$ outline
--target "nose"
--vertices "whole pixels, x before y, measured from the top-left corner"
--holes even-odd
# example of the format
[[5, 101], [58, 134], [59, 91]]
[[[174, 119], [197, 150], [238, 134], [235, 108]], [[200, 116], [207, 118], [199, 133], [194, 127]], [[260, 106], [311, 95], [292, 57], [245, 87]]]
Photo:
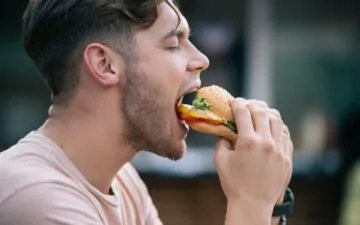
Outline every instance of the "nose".
[[209, 67], [209, 62], [210, 64], [208, 57], [205, 55], [194, 46], [193, 45], [193, 50], [191, 56], [192, 56], [190, 61], [189, 61], [187, 69], [189, 70], [187, 71], [199, 73], [205, 70]]

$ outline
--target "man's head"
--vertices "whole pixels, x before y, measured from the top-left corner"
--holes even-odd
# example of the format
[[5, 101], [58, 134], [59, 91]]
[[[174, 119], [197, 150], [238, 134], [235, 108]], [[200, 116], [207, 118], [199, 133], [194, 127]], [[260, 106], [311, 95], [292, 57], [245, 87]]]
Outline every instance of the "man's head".
[[208, 59], [198, 51], [188, 39], [189, 29], [186, 21], [171, 0], [31, 0], [24, 15], [24, 24], [23, 33], [25, 49], [52, 91], [54, 105], [68, 105], [73, 99], [82, 97], [81, 101], [85, 104], [97, 96], [101, 99], [98, 105], [109, 101], [114, 105], [119, 105], [117, 117], [122, 117], [121, 132], [129, 145], [137, 150], [146, 149], [167, 157], [177, 159], [183, 154], [185, 147], [184, 141], [185, 133], [177, 118], [175, 110], [176, 100], [182, 95], [199, 85], [199, 76], [201, 71], [208, 67]]

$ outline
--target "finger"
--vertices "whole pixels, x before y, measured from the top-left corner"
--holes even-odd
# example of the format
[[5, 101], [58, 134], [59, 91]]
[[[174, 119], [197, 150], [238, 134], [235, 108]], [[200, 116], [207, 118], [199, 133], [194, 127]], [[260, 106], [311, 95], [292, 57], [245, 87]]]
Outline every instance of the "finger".
[[232, 144], [227, 140], [223, 138], [219, 137], [216, 143], [215, 152], [214, 163], [216, 168], [222, 167], [221, 166], [221, 165], [225, 165], [229, 156], [232, 154]]
[[258, 106], [262, 108], [266, 109], [269, 114], [276, 116], [280, 118], [281, 118], [281, 115], [279, 111], [275, 109], [271, 108], [269, 108], [268, 104], [266, 102], [258, 100], [248, 100], [245, 102], [246, 106], [252, 105], [250, 104]]
[[247, 107], [249, 110], [250, 111], [253, 122], [254, 127], [256, 132], [257, 133], [263, 137], [265, 138], [269, 138], [271, 137], [271, 133], [269, 117], [268, 114], [264, 108], [258, 106], [253, 104], [249, 104]]
[[293, 144], [289, 136], [285, 134], [283, 134], [283, 142], [284, 152], [289, 159], [292, 159], [293, 153]]
[[220, 149], [234, 150], [233, 149], [233, 144], [228, 140], [224, 138], [220, 137], [218, 137], [215, 148], [217, 149], [215, 150]]
[[251, 104], [256, 105], [263, 108], [269, 108], [268, 104], [266, 102], [254, 99], [250, 99], [252, 100], [248, 100], [244, 103], [247, 105]]
[[232, 113], [233, 113], [236, 124], [240, 129], [238, 129], [238, 139], [240, 139], [244, 137], [248, 137], [254, 135], [255, 135], [254, 124], [253, 126], [252, 118], [250, 112], [246, 106], [245, 108], [244, 99], [238, 98], [233, 101], [231, 101], [230, 105], [232, 109]]
[[[260, 107], [266, 110], [270, 115], [270, 116], [274, 116], [282, 120], [281, 114], [280, 113], [277, 109], [269, 108], [268, 107], [267, 103], [262, 101], [254, 100], [249, 100], [244, 103], [248, 106], [250, 106], [252, 104]], [[285, 124], [284, 126], [284, 133], [290, 136], [290, 133], [288, 128]]]
[[275, 116], [281, 119], [281, 115], [279, 111], [275, 109], [271, 108], [269, 108], [268, 111], [271, 115]]
[[285, 124], [284, 127], [284, 135], [285, 133], [288, 137], [292, 137], [291, 136], [290, 132], [287, 126]]
[[288, 176], [285, 183], [285, 187], [287, 187], [288, 186], [292, 176], [293, 166], [293, 158], [292, 160], [293, 154], [293, 148], [291, 139], [285, 134], [283, 134], [283, 153], [285, 156], [287, 160], [286, 160], [288, 164], [287, 166], [288, 172]]
[[287, 180], [287, 184], [286, 185], [289, 183], [292, 175], [293, 165], [293, 145], [291, 140], [288, 136], [284, 134], [283, 137], [283, 151], [287, 159], [289, 171], [289, 176]]
[[283, 124], [282, 120], [275, 116], [271, 116], [270, 118], [271, 134], [278, 149], [283, 149], [284, 124]]

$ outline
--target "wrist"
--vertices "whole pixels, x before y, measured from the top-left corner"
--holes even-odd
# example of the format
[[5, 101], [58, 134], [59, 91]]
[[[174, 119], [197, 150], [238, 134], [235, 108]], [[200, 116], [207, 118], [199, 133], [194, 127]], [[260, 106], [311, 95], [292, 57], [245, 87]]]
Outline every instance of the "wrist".
[[281, 193], [281, 194], [276, 203], [276, 204], [280, 204], [284, 202], [285, 198], [286, 189], [284, 189]]
[[[232, 220], [232, 218], [237, 218], [238, 221], [247, 221], [247, 224], [262, 225], [267, 224], [271, 224], [272, 214], [273, 209], [274, 205], [273, 204], [269, 204], [259, 201], [248, 199], [241, 199], [236, 200], [229, 200], [227, 206], [227, 212], [226, 217], [227, 221]], [[233, 224], [229, 222], [228, 224]]]
[[[279, 204], [280, 204], [284, 203], [285, 199], [285, 197], [286, 189], [282, 192], [281, 193], [281, 194], [277, 201], [275, 206]], [[280, 223], [281, 216], [272, 216], [271, 225], [279, 225]]]
[[283, 200], [281, 203], [277, 203], [274, 208], [273, 214], [272, 215], [273, 217], [288, 216], [292, 211], [294, 203], [294, 195], [290, 188], [287, 188], [284, 195]]

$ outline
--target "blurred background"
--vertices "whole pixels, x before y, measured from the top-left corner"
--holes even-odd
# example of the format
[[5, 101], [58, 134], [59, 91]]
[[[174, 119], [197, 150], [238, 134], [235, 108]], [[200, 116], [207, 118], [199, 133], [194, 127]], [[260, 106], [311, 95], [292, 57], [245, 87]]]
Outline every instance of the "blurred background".
[[[233, 95], [266, 100], [271, 106], [279, 109], [292, 134], [295, 147], [294, 158], [294, 173], [290, 186], [296, 194], [296, 204], [287, 224], [294, 225], [360, 225], [360, 193], [360, 150], [358, 146], [360, 134], [360, 6], [356, 0], [305, 0], [299, 1], [277, 0], [179, 0], [181, 8], [194, 32], [191, 39], [210, 59], [212, 65], [202, 76], [204, 85], [215, 84], [220, 85], [229, 90]], [[142, 153], [134, 159], [134, 164], [139, 170], [146, 183], [162, 218], [165, 224], [180, 225], [223, 224], [225, 212], [225, 200], [212, 164], [214, 137], [191, 132], [188, 138], [188, 153], [181, 161], [174, 162], [146, 153]], [[0, 48], [0, 149], [5, 150], [32, 129], [36, 129], [45, 120], [50, 101], [50, 95], [37, 72], [25, 54], [21, 42], [21, 17], [28, 0], [2, 0]]]

